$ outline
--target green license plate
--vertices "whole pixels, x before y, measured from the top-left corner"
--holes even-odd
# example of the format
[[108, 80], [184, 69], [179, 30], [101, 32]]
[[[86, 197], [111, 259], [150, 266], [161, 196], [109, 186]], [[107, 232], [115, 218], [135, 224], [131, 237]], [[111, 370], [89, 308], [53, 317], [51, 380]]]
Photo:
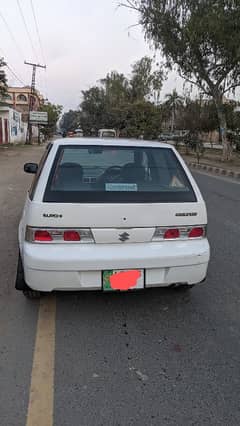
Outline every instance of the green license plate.
[[107, 270], [103, 271], [103, 291], [125, 291], [137, 289], [144, 289], [144, 269], [130, 269], [128, 270]]

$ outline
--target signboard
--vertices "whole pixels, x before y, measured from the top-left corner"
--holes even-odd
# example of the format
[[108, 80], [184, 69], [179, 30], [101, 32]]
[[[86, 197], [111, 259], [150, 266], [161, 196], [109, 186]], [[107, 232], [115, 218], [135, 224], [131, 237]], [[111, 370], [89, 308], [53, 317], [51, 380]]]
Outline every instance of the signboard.
[[48, 122], [48, 113], [46, 112], [34, 111], [30, 111], [30, 123], [35, 124], [47, 124]]

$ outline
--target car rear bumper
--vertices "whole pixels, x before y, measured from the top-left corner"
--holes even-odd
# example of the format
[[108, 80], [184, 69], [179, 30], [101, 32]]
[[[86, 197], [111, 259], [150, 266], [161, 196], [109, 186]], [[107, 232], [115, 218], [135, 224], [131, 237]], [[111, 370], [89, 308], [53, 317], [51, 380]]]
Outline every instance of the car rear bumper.
[[73, 244], [69, 245], [59, 244], [33, 244], [24, 242], [21, 255], [23, 262], [25, 280], [30, 288], [41, 291], [66, 290], [98, 290], [102, 288], [102, 271], [114, 269], [145, 269], [145, 287], [169, 286], [177, 283], [195, 284], [203, 281], [206, 276], [210, 253], [209, 245], [206, 238], [193, 241], [166, 241], [158, 243], [136, 244]]

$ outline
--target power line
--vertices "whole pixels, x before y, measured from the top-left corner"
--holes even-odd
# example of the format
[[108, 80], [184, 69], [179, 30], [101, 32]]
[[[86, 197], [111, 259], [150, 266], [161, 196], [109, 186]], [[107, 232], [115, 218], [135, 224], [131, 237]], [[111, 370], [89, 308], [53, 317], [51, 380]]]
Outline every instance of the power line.
[[[46, 60], [45, 56], [42, 42], [39, 27], [37, 17], [34, 6], [34, 4], [33, 0], [30, 0], [31, 7], [34, 20], [39, 44], [43, 61], [46, 65]], [[43, 78], [44, 82], [45, 93], [48, 98], [47, 78], [46, 77], [46, 70], [45, 68], [45, 73]], [[41, 79], [41, 75], [40, 73], [40, 77]]]
[[2, 13], [3, 12], [0, 12], [0, 16], [4, 23], [9, 33], [11, 38], [15, 45], [17, 49], [18, 54], [23, 57], [24, 57], [23, 51], [22, 51], [21, 47], [16, 40], [16, 38], [15, 38], [7, 21], [4, 17]]
[[34, 19], [36, 28], [37, 36], [38, 34], [38, 39], [41, 51], [43, 62], [46, 63], [43, 47], [41, 40], [41, 38], [39, 28], [38, 22], [36, 16], [35, 10], [34, 7], [33, 0], [30, 0], [32, 12]]
[[31, 36], [29, 31], [28, 28], [23, 12], [21, 5], [19, 0], [17, 0], [17, 2], [21, 17], [22, 17], [22, 21], [23, 21], [26, 32], [30, 43], [32, 48], [33, 53], [35, 56], [37, 60], [38, 56], [33, 44]]
[[13, 67], [9, 65], [9, 64], [6, 58], [6, 55], [3, 49], [1, 47], [0, 50], [2, 53], [7, 62], [6, 61], [6, 66], [10, 72], [15, 78], [16, 80], [25, 86], [26, 86], [26, 84], [21, 78], [21, 76], [19, 77]]
[[26, 86], [26, 83], [23, 82], [23, 79], [22, 81], [8, 64], [6, 66], [11, 73], [19, 82], [25, 86]]

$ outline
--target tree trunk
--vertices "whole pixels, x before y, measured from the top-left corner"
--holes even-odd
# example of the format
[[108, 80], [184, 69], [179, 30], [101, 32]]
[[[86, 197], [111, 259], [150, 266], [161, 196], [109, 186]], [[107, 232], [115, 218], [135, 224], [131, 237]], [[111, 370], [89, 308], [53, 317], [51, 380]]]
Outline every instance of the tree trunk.
[[172, 109], [171, 124], [171, 133], [173, 133], [174, 129], [174, 121], [175, 117], [174, 108]]
[[232, 148], [229, 140], [228, 140], [226, 132], [227, 128], [226, 117], [224, 109], [223, 101], [222, 96], [216, 98], [215, 101], [217, 112], [219, 124], [220, 133], [223, 149], [222, 156], [222, 160], [224, 161], [228, 161], [231, 159], [232, 153]]

